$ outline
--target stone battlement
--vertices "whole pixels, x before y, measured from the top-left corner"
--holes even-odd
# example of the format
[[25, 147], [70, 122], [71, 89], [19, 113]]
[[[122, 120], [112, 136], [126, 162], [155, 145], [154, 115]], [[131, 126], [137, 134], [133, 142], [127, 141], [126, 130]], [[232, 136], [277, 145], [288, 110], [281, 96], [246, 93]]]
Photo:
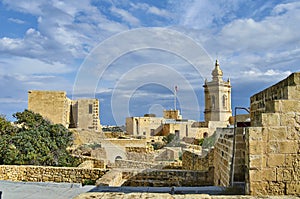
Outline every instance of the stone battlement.
[[[300, 94], [299, 96], [300, 86], [300, 72], [292, 74], [285, 79], [270, 87], [265, 89], [262, 91], [254, 95], [250, 98], [251, 104], [251, 126], [260, 126], [262, 118], [260, 118], [261, 113], [270, 113], [283, 112], [287, 112], [290, 110], [281, 110], [278, 103], [278, 100], [284, 101], [286, 100], [293, 101], [299, 106]], [[294, 108], [296, 107], [291, 106], [287, 107]]]

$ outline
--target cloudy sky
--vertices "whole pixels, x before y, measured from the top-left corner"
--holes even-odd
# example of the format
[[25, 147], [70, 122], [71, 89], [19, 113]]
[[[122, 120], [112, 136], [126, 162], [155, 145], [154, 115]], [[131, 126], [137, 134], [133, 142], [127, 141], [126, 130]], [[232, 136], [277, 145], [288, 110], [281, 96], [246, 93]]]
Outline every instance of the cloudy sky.
[[158, 1], [140, 0], [93, 0], [89, 1], [69, 0], [62, 1], [56, 0], [0, 0], [0, 112], [10, 119], [13, 112], [24, 110], [27, 106], [27, 91], [36, 89], [41, 90], [65, 90], [70, 98], [87, 97], [97, 97], [101, 101], [101, 124], [123, 124], [127, 116], [140, 116], [149, 112], [161, 115], [161, 110], [174, 108], [174, 85], [178, 86], [177, 105], [181, 110], [184, 118], [199, 120], [203, 119], [203, 83], [205, 78], [210, 79], [209, 74], [213, 67], [215, 59], [219, 59], [224, 75], [224, 80], [230, 78], [232, 85], [232, 105], [248, 107], [250, 96], [288, 76], [292, 72], [300, 71], [299, 63], [300, 59], [300, 1], [275, 1], [231, 0], [163, 0]]

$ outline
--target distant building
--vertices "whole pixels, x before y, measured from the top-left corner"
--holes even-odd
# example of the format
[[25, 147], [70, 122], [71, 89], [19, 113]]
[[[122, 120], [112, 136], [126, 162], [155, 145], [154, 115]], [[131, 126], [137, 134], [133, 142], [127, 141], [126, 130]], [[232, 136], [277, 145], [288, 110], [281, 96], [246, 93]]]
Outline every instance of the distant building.
[[162, 128], [162, 124], [163, 118], [159, 117], [156, 117], [151, 114], [147, 114], [143, 116], [145, 117], [130, 117], [126, 118], [126, 132], [130, 133], [131, 135], [138, 136], [143, 136], [147, 137], [156, 135]]
[[96, 99], [87, 99], [71, 100], [66, 96], [66, 92], [62, 91], [42, 91], [32, 90], [28, 92], [28, 109], [34, 112], [38, 113], [55, 124], [61, 124], [68, 128], [92, 129], [97, 130], [101, 129], [99, 115], [99, 101]]
[[99, 108], [99, 103], [98, 99], [77, 99], [79, 100], [73, 100], [72, 103], [71, 113], [72, 112], [71, 116], [73, 119], [71, 124], [70, 122], [70, 127], [76, 128], [87, 129], [93, 129], [97, 130], [100, 129]]
[[223, 73], [219, 65], [218, 61], [216, 61], [214, 70], [212, 72], [212, 81], [208, 82], [206, 79], [204, 86], [205, 98], [205, 121], [201, 122], [196, 121], [192, 120], [182, 119], [179, 110], [164, 110], [163, 114], [163, 118], [159, 117], [150, 117], [145, 115], [144, 117], [130, 117], [126, 118], [126, 132], [135, 136], [146, 136], [146, 137], [158, 135], [165, 136], [171, 133], [181, 138], [188, 137], [197, 138], [201, 138], [209, 136], [213, 134], [217, 127], [225, 127], [229, 125], [229, 119], [232, 115], [231, 106], [231, 88], [230, 81], [223, 81]]

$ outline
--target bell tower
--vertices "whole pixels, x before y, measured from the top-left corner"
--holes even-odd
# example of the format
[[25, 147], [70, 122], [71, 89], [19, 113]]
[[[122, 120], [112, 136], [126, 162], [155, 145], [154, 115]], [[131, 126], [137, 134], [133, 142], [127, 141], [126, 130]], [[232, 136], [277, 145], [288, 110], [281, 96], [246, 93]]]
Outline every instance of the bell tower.
[[220, 67], [218, 60], [216, 60], [215, 65], [215, 67], [211, 74], [212, 74], [212, 81], [208, 82], [209, 81], [205, 80], [205, 84], [203, 85], [205, 94], [205, 110], [204, 112], [205, 116], [205, 120], [206, 122], [211, 121], [220, 121], [224, 122], [228, 121], [230, 116], [232, 116], [231, 103], [231, 84], [229, 79], [226, 81], [223, 80], [223, 73]]

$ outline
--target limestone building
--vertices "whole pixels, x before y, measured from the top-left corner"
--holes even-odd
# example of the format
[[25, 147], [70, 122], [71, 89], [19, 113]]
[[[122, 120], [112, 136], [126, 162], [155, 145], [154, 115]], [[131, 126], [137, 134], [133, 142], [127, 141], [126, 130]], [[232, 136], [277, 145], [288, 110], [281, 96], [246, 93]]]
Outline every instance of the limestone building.
[[67, 128], [71, 128], [90, 129], [97, 130], [101, 129], [99, 115], [99, 101], [96, 99], [87, 99], [71, 100], [66, 96], [66, 92], [62, 91], [42, 91], [32, 90], [28, 92], [28, 109], [32, 111], [40, 114], [55, 124], [62, 124]]
[[32, 111], [40, 114], [52, 122], [56, 124], [61, 124], [65, 126], [66, 127], [68, 127], [70, 123], [70, 110], [71, 100], [66, 97], [66, 92], [62, 91], [28, 91], [28, 109]]
[[156, 135], [162, 128], [162, 124], [164, 119], [161, 117], [156, 117], [152, 115], [144, 115], [144, 117], [127, 117], [126, 120], [126, 131], [132, 135], [137, 136], [143, 136], [147, 137]]
[[231, 105], [231, 87], [230, 80], [226, 81], [223, 80], [223, 73], [220, 67], [218, 60], [216, 60], [214, 69], [212, 72], [212, 81], [209, 82], [208, 83], [206, 79], [204, 86], [205, 100], [205, 120], [206, 122], [211, 121], [218, 121], [227, 122], [232, 114]]
[[126, 119], [126, 129], [129, 134], [136, 135], [143, 135], [147, 137], [157, 135], [165, 136], [171, 133], [181, 138], [187, 137], [198, 138], [198, 139], [212, 135], [217, 127], [225, 127], [229, 125], [229, 119], [232, 115], [231, 106], [231, 86], [230, 81], [223, 81], [223, 73], [221, 69], [217, 60], [216, 59], [215, 67], [212, 72], [212, 82], [205, 81], [204, 87], [205, 97], [205, 121], [201, 122], [196, 121], [192, 120], [182, 119], [182, 117], [179, 110], [164, 110], [163, 114], [163, 118], [149, 117], [130, 117]]
[[72, 100], [71, 115], [70, 115], [72, 123], [71, 122], [70, 127], [85, 129], [93, 129], [98, 130], [102, 127], [100, 127], [99, 113], [99, 103], [98, 99], [79, 99], [77, 100]]
[[165, 136], [169, 134], [174, 134], [181, 139], [185, 137], [201, 138], [208, 134], [208, 128], [204, 127], [200, 129], [196, 121], [192, 120], [182, 119], [182, 114], [181, 116], [179, 110], [163, 110], [164, 117], [157, 117], [147, 114], [143, 117], [130, 117], [126, 118], [126, 131], [130, 134], [136, 136], [143, 136], [147, 137], [154, 136]]

